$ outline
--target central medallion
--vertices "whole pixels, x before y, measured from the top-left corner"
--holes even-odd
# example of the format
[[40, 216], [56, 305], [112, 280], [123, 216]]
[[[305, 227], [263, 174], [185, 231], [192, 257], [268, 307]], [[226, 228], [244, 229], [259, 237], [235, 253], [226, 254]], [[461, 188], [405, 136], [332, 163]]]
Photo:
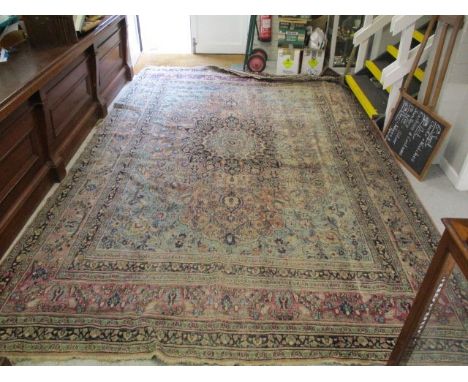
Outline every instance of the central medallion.
[[237, 209], [241, 205], [242, 201], [242, 199], [234, 194], [235, 193], [231, 191], [229, 194], [223, 196], [222, 198], [222, 202], [224, 205], [231, 213]]
[[263, 142], [255, 134], [247, 132], [239, 128], [235, 128], [230, 130], [223, 130], [219, 129], [211, 132], [204, 138], [204, 145], [207, 150], [220, 157], [226, 157], [240, 159], [246, 159], [255, 157], [257, 153], [262, 152], [264, 148]]
[[184, 142], [183, 150], [197, 181], [190, 196], [190, 200], [181, 221], [201, 233], [207, 239], [223, 243], [228, 251], [251, 252], [259, 246], [259, 240], [283, 228], [284, 222], [281, 211], [272, 203], [276, 198], [281, 197], [281, 191], [275, 188], [276, 170], [281, 166], [276, 156], [275, 135], [273, 127], [264, 120], [250, 119], [240, 119], [233, 115], [222, 117], [215, 115], [208, 115], [196, 121], [195, 128], [190, 130]]
[[195, 128], [184, 142], [184, 152], [189, 155], [189, 161], [210, 169], [221, 169], [231, 175], [242, 173], [259, 173], [268, 168], [279, 168], [280, 164], [276, 157], [276, 150], [274, 144], [274, 131], [272, 127], [264, 124], [258, 124], [255, 119], [241, 120], [234, 115], [223, 118], [212, 116], [197, 120]]

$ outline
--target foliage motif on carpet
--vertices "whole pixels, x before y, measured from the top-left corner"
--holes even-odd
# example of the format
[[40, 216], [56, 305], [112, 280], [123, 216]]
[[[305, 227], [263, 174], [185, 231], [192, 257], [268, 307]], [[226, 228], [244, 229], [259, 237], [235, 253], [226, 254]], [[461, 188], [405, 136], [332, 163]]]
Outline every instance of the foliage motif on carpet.
[[[334, 82], [275, 83], [243, 78], [208, 69], [146, 69], [122, 95], [60, 187], [0, 267], [0, 352], [7, 354], [66, 354], [153, 355], [176, 362], [312, 362], [334, 359], [344, 362], [383, 362], [388, 358], [439, 237], [404, 177], [346, 90]], [[418, 362], [466, 363], [466, 308], [463, 283], [455, 278], [432, 316], [430, 337], [420, 342]]]

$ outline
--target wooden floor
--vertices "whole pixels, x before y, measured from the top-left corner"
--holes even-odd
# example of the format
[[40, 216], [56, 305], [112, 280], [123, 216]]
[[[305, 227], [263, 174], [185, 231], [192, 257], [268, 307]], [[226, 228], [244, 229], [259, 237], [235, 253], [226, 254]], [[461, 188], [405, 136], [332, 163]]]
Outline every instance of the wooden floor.
[[137, 73], [147, 66], [173, 66], [186, 67], [210, 65], [214, 65], [222, 67], [229, 67], [234, 64], [243, 64], [244, 55], [223, 55], [219, 54], [215, 55], [205, 54], [163, 54], [147, 52], [143, 52], [137, 62], [134, 68], [135, 73]]

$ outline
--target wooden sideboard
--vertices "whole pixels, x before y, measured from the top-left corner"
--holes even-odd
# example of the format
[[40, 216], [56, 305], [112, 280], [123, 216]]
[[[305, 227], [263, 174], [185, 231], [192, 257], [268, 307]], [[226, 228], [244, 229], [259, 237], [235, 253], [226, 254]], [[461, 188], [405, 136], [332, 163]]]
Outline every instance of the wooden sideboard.
[[42, 49], [34, 49], [26, 42], [20, 45], [7, 62], [0, 64], [0, 259], [37, 206], [55, 182], [60, 182], [66, 174], [65, 167], [97, 121], [106, 115], [109, 105], [127, 81], [132, 80], [133, 74], [129, 59], [126, 16], [107, 16], [99, 26], [71, 45]]

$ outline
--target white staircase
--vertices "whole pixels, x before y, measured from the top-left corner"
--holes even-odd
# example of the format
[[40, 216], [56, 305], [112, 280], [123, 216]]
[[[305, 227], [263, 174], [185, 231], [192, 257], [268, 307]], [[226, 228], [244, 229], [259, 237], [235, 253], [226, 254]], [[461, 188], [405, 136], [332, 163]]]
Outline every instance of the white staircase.
[[[409, 72], [424, 34], [416, 29], [416, 25], [426, 20], [428, 16], [392, 16], [386, 15], [374, 16], [366, 16], [362, 28], [355, 33], [353, 42], [358, 49], [354, 74], [346, 75], [345, 80], [370, 118], [375, 119], [378, 126], [382, 129], [392, 110], [395, 106], [405, 77]], [[433, 36], [430, 36], [420, 62], [420, 66], [416, 74], [416, 81], [411, 91], [416, 95], [425, 72], [422, 67], [427, 60], [432, 46]], [[398, 47], [394, 45], [388, 45], [384, 53], [377, 55], [382, 49], [375, 45], [381, 43], [384, 30], [389, 24], [390, 33], [399, 40]]]

